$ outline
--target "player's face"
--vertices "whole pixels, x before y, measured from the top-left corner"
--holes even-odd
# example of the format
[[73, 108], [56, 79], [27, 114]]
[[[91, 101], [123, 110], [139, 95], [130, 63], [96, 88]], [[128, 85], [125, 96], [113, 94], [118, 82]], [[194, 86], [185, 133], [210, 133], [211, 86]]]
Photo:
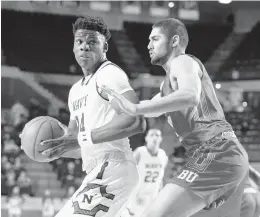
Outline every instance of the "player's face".
[[162, 65], [166, 63], [169, 57], [171, 52], [171, 48], [170, 41], [167, 36], [162, 30], [160, 27], [154, 27], [151, 32], [150, 36], [149, 37], [149, 41], [148, 48], [151, 60], [151, 63], [154, 65]]
[[153, 131], [149, 131], [147, 137], [146, 135], [147, 148], [153, 152], [157, 152], [160, 146], [161, 140], [162, 142], [161, 132], [158, 130], [151, 130]]
[[103, 35], [96, 31], [81, 29], [80, 29], [76, 31], [74, 38], [74, 44], [73, 51], [76, 59], [79, 65], [83, 68], [87, 70], [91, 70], [92, 69], [101, 62], [103, 57], [107, 50], [106, 46], [105, 45], [106, 43], [105, 38]]

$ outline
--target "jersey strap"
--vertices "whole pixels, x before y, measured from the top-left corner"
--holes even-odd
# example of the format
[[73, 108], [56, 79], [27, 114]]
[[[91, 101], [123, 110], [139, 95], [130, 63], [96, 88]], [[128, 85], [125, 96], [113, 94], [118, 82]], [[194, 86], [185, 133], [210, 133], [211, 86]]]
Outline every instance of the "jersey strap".
[[[99, 71], [109, 65], [112, 65], [118, 68], [122, 71], [124, 72], [124, 70], [123, 70], [117, 65], [109, 61], [106, 61], [108, 62], [97, 70]], [[96, 90], [99, 96], [106, 101], [109, 101], [109, 99], [104, 97], [103, 95], [102, 97], [102, 92], [100, 93], [98, 89], [97, 80], [96, 81]]]

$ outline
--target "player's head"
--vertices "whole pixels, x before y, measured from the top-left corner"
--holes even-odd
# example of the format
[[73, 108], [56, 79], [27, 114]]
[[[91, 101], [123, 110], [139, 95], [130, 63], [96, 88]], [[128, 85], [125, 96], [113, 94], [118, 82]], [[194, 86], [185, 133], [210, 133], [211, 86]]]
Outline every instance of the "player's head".
[[73, 51], [76, 59], [79, 65], [84, 69], [89, 70], [93, 69], [97, 65], [106, 57], [106, 53], [108, 50], [108, 43], [107, 43], [111, 36], [110, 32], [107, 26], [104, 22], [102, 18], [98, 17], [91, 17], [89, 16], [84, 18], [78, 18], [73, 25], [74, 43]]
[[14, 186], [12, 190], [12, 195], [15, 196], [19, 195], [20, 193], [20, 188], [18, 186]]
[[152, 30], [150, 35], [149, 37], [150, 43], [149, 41], [148, 47], [151, 59], [151, 63], [154, 65], [162, 65], [166, 63], [169, 58], [172, 54], [176, 55], [176, 54], [185, 52], [185, 50], [188, 44], [189, 39], [186, 27], [185, 26], [182, 22], [178, 20], [173, 18], [170, 18], [156, 23], [152, 26]]
[[161, 131], [157, 129], [150, 129], [147, 133], [147, 134], [145, 138], [146, 144], [148, 149], [152, 151], [153, 152], [157, 152], [160, 146], [160, 144], [162, 140], [162, 138]]

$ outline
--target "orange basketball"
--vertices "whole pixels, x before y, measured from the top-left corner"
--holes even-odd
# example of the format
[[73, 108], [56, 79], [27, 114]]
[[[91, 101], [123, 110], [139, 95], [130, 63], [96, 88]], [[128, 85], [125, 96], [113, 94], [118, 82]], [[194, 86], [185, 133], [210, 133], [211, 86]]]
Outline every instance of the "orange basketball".
[[50, 162], [50, 160], [45, 156], [41, 154], [41, 152], [51, 147], [44, 146], [40, 145], [41, 142], [47, 140], [57, 138], [62, 136], [64, 132], [63, 131], [61, 127], [59, 126], [58, 122], [59, 121], [54, 118], [46, 116], [41, 116], [31, 120], [31, 121], [26, 124], [21, 135], [21, 142], [22, 148], [28, 157], [38, 162]]

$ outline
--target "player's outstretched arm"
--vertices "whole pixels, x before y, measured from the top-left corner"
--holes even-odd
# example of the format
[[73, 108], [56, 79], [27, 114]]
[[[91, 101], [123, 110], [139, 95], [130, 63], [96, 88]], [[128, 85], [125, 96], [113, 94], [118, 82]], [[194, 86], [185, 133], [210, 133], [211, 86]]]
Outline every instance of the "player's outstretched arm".
[[[143, 115], [147, 118], [153, 118], [161, 116], [161, 115], [165, 113], [160, 112], [158, 113], [150, 113]], [[155, 100], [161, 98], [161, 93], [159, 93], [155, 95], [151, 100]], [[145, 103], [146, 103], [147, 100], [143, 100], [145, 101], [140, 101], [140, 104]]]
[[177, 83], [178, 89], [172, 93], [166, 96], [152, 100], [148, 100], [138, 104], [131, 103], [126, 99], [107, 87], [108, 86], [102, 86], [103, 90], [113, 97], [115, 99], [122, 111], [134, 116], [155, 113], [163, 113], [176, 111], [184, 109], [198, 105], [200, 99], [201, 89], [201, 82], [200, 78], [201, 74], [201, 70], [198, 64], [190, 57], [183, 55], [173, 60], [169, 74], [172, 86], [174, 86], [175, 79]]

